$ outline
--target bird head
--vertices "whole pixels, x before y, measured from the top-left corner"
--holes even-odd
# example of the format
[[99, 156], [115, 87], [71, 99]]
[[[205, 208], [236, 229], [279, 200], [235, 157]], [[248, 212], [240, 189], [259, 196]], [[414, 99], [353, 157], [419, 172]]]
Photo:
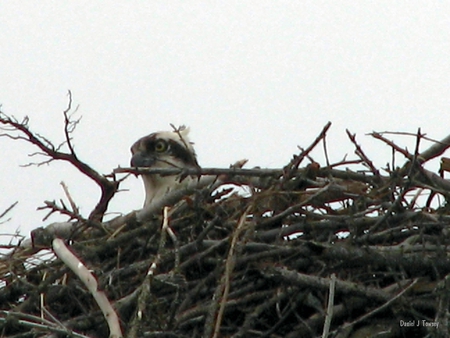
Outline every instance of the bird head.
[[[162, 131], [151, 134], [141, 138], [132, 145], [131, 150], [132, 155], [131, 162], [131, 167], [162, 168], [182, 168], [199, 167], [194, 149], [192, 143], [188, 138], [189, 130], [183, 126], [173, 131]], [[144, 207], [151, 203], [154, 199], [163, 197], [168, 191], [181, 186], [179, 177], [175, 176], [164, 176], [152, 174], [142, 174], [146, 196]]]

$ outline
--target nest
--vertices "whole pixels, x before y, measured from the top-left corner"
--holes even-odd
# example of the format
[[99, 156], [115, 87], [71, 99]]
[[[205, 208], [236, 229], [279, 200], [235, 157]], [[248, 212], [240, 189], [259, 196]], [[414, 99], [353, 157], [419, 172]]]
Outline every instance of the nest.
[[[450, 215], [447, 202], [450, 183], [439, 175], [423, 168], [426, 162], [441, 155], [450, 144], [447, 139], [420, 153], [409, 153], [378, 134], [373, 134], [406, 158], [403, 166], [382, 171], [376, 168], [349, 133], [355, 145], [359, 163], [369, 169], [363, 172], [349, 170], [350, 161], [322, 167], [313, 161], [301, 168], [300, 163], [308, 157], [309, 148], [297, 155], [281, 170], [245, 170], [237, 168], [219, 173], [209, 182], [176, 199], [169, 207], [159, 208], [144, 219], [134, 212], [107, 222], [80, 219], [70, 222], [68, 235], [48, 228], [35, 230], [32, 245], [19, 245], [0, 262], [1, 284], [0, 291], [0, 337], [178, 337], [354, 337], [445, 337], [448, 333], [450, 282], [450, 261], [448, 253]], [[65, 259], [60, 246], [72, 255]], [[111, 313], [100, 310], [105, 303]]]

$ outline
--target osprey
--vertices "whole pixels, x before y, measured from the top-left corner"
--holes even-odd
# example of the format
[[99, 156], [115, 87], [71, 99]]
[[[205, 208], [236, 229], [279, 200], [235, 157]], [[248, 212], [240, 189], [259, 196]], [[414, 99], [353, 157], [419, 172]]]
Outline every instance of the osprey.
[[[164, 168], [180, 168], [199, 167], [194, 149], [191, 142], [188, 137], [189, 129], [183, 126], [173, 131], [164, 131], [156, 132], [141, 138], [132, 145], [131, 150], [132, 155], [131, 162], [131, 167]], [[164, 176], [152, 174], [142, 174], [146, 197], [145, 196], [144, 208], [148, 205], [155, 199], [160, 199], [169, 191], [180, 187], [181, 182], [178, 176]], [[191, 180], [188, 176], [183, 182]]]

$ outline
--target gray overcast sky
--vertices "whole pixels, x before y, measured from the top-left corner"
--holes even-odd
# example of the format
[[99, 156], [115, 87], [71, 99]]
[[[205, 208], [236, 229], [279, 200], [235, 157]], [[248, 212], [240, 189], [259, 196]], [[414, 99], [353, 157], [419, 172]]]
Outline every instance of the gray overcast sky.
[[[80, 158], [106, 174], [119, 165], [127, 166], [130, 158], [129, 147], [136, 139], [153, 131], [168, 129], [170, 123], [188, 125], [202, 166], [226, 166], [242, 158], [250, 158], [249, 166], [280, 167], [288, 161], [299, 145], [308, 146], [328, 120], [333, 123], [328, 139], [330, 158], [335, 161], [354, 151], [345, 134], [346, 127], [358, 135], [358, 140], [379, 166], [389, 161], [389, 148], [363, 135], [374, 130], [415, 131], [419, 127], [431, 137], [441, 139], [449, 133], [447, 120], [450, 106], [450, 4], [438, 1], [168, 1], [2, 1], [0, 5], [0, 101], [3, 111], [19, 118], [29, 115], [31, 129], [58, 143], [63, 140], [63, 111], [67, 104], [67, 89], [71, 90], [82, 121], [75, 133], [75, 145]], [[12, 232], [18, 227], [25, 234], [33, 228], [64, 219], [61, 215], [42, 223], [45, 212], [35, 210], [43, 201], [64, 198], [59, 181], [66, 183], [84, 215], [88, 215], [98, 199], [97, 187], [65, 163], [54, 163], [49, 166], [20, 168], [31, 160], [26, 155], [36, 150], [25, 144], [0, 137], [0, 212], [18, 199], [19, 204], [10, 215], [13, 220], [0, 226], [0, 233]], [[130, 191], [119, 193], [109, 211], [126, 213], [142, 206], [143, 190], [138, 179], [130, 177], [122, 187]], [[397, 138], [400, 144], [413, 146], [413, 139]], [[325, 164], [321, 150], [313, 154], [320, 163]]]

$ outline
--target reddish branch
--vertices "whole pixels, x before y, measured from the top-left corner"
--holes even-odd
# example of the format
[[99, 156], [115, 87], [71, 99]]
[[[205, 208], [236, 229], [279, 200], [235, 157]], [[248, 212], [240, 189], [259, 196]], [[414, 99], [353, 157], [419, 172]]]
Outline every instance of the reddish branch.
[[[8, 138], [24, 140], [40, 149], [40, 152], [31, 155], [42, 155], [48, 157], [48, 160], [36, 164], [39, 165], [56, 160], [67, 161], [76, 168], [83, 174], [90, 178], [100, 187], [101, 193], [100, 199], [96, 206], [89, 215], [89, 220], [94, 220], [101, 221], [107, 209], [109, 202], [117, 191], [119, 185], [118, 181], [108, 179], [103, 175], [99, 173], [89, 165], [79, 159], [74, 150], [71, 136], [79, 120], [72, 121], [68, 114], [71, 109], [72, 101], [71, 91], [68, 92], [69, 100], [67, 109], [63, 112], [64, 116], [64, 123], [65, 141], [56, 147], [46, 138], [38, 134], [31, 131], [28, 125], [28, 117], [24, 118], [21, 123], [16, 119], [0, 112], [0, 123], [4, 125], [2, 129], [7, 132], [0, 135]], [[65, 143], [69, 149], [69, 152], [60, 151], [60, 149]], [[14, 132], [18, 132], [18, 135], [13, 135]]]

